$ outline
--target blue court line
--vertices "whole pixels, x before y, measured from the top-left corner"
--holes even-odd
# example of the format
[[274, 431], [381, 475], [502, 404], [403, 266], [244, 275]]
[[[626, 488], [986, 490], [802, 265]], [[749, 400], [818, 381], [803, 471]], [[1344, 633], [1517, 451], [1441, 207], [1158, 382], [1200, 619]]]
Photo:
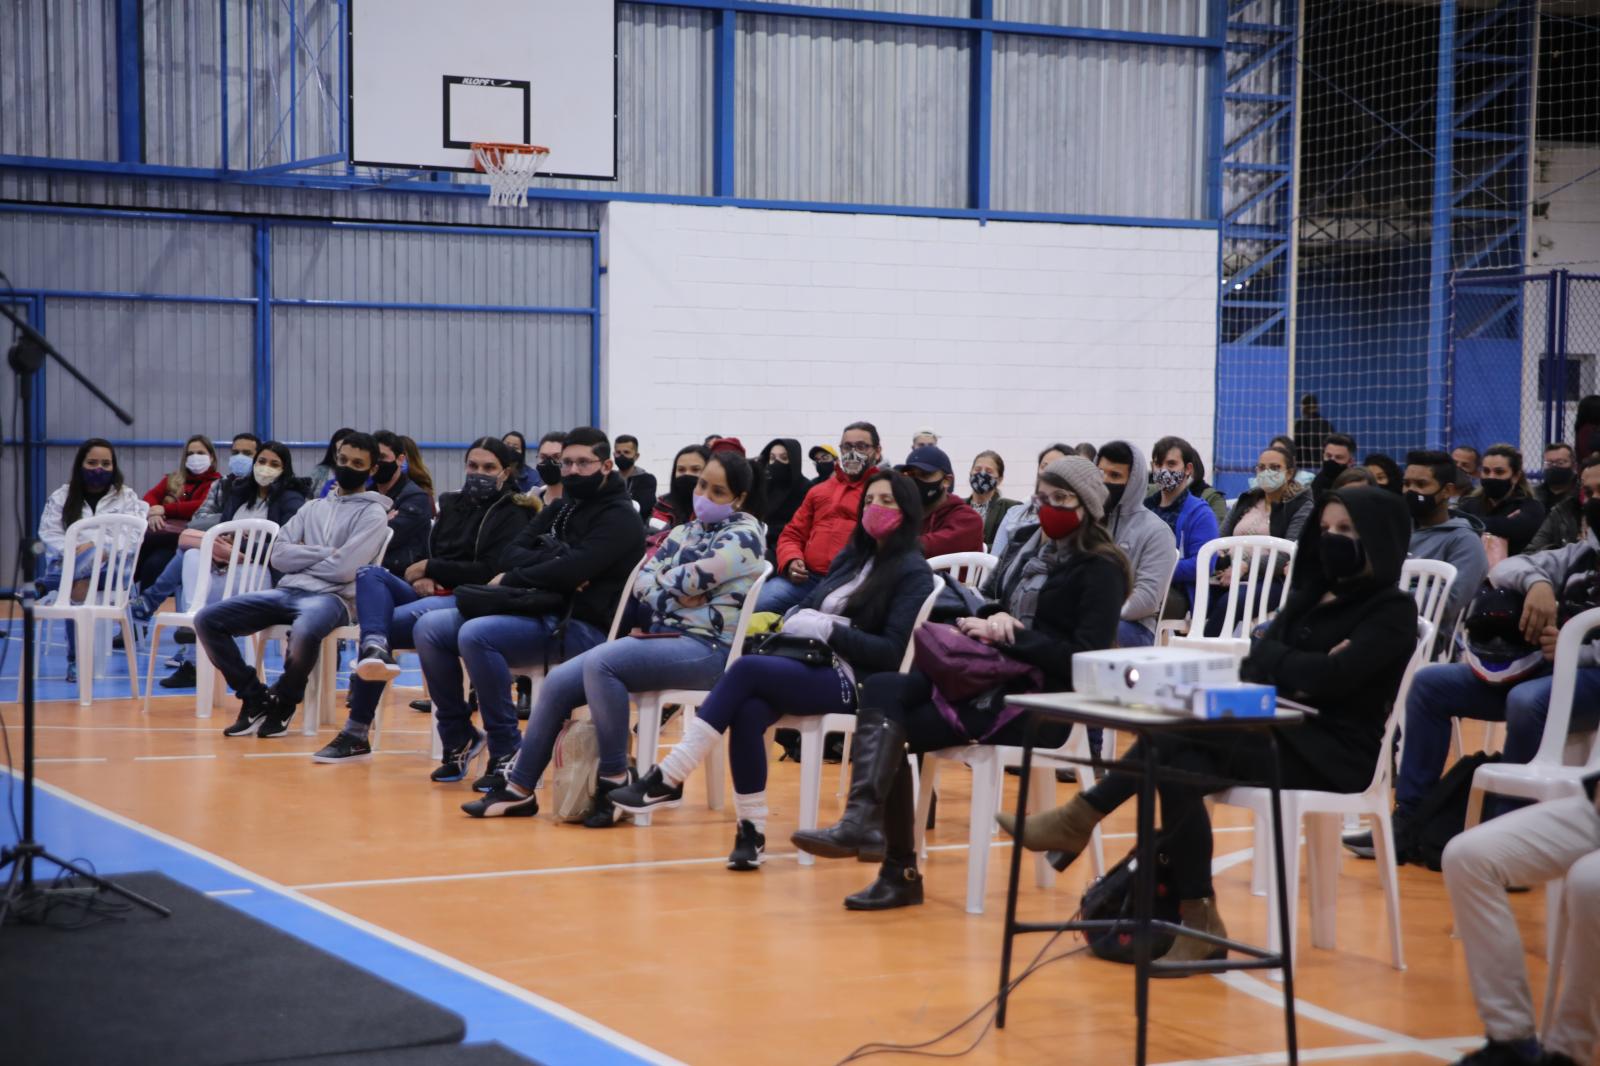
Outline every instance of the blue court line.
[[[215, 896], [219, 901], [393, 983], [467, 1019], [468, 1042], [495, 1040], [548, 1066], [578, 1065], [625, 1066], [642, 1063], [682, 1066], [673, 1059], [544, 998], [270, 880], [184, 842], [105, 809], [48, 784], [38, 784], [35, 825], [40, 841], [65, 859], [87, 857], [102, 875], [155, 870], [197, 891], [228, 894]], [[20, 778], [0, 769], [7, 797], [20, 804]], [[17, 833], [8, 814], [0, 813], [0, 841], [15, 842]], [[38, 877], [54, 876], [55, 866], [42, 863]]]

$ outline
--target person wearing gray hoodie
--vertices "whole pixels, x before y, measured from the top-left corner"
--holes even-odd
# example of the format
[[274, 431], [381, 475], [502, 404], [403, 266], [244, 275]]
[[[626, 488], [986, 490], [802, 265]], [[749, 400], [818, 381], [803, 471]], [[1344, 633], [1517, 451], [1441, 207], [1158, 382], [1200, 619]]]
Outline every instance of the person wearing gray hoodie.
[[1143, 505], [1149, 482], [1149, 464], [1141, 449], [1134, 449], [1128, 442], [1117, 440], [1101, 446], [1096, 460], [1107, 485], [1106, 523], [1115, 541], [1129, 559], [1134, 571], [1134, 586], [1122, 609], [1117, 643], [1122, 647], [1153, 646], [1157, 625], [1170, 579], [1177, 563], [1176, 536], [1163, 519]]
[[1414, 524], [1409, 546], [1409, 557], [1443, 561], [1453, 565], [1457, 572], [1439, 628], [1436, 647], [1447, 647], [1462, 612], [1481, 588], [1488, 572], [1488, 562], [1482, 539], [1482, 528], [1469, 516], [1451, 513], [1446, 488], [1454, 479], [1456, 469], [1449, 455], [1441, 451], [1413, 451], [1407, 455], [1402, 484], [1403, 495]]
[[[337, 489], [304, 505], [281, 529], [271, 551], [270, 566], [280, 576], [274, 588], [213, 603], [197, 613], [194, 627], [197, 639], [242, 702], [237, 718], [223, 735], [271, 737], [283, 735], [301, 699], [324, 638], [353, 617], [356, 572], [375, 561], [386, 536], [390, 501], [382, 493], [364, 490], [378, 458], [378, 443], [368, 434], [352, 433], [340, 440], [334, 472]], [[291, 625], [283, 672], [270, 688], [242, 658], [234, 639], [277, 625]]]

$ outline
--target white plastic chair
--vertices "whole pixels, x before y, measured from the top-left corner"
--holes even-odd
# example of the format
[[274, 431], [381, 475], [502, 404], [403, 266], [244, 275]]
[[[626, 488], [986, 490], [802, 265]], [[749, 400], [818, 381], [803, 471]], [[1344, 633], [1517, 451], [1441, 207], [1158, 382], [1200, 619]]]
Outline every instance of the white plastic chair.
[[[302, 733], [308, 736], [316, 735], [323, 720], [332, 720], [336, 695], [339, 641], [359, 639], [359, 625], [348, 624], [336, 628], [323, 639], [319, 650], [318, 661], [310, 674], [303, 702]], [[290, 625], [271, 626], [253, 635], [256, 661], [260, 672], [265, 642], [271, 640], [279, 641], [286, 659]], [[393, 538], [393, 527], [386, 529], [384, 538], [369, 565], [380, 565]], [[376, 717], [369, 739], [376, 751]]]
[[[128, 610], [137, 561], [147, 526], [142, 516], [111, 514], [83, 518], [71, 524], [64, 532], [63, 569], [54, 602], [35, 606], [35, 620], [41, 634], [49, 621], [60, 620], [75, 628], [79, 706], [92, 705], [96, 660], [96, 636], [99, 622], [120, 622], [127, 657], [132, 698], [138, 698], [137, 646]], [[84, 600], [74, 603], [72, 597], [74, 564], [80, 545], [93, 545], [86, 553], [90, 578]], [[43, 636], [36, 642], [42, 656]]]
[[[926, 826], [941, 762], [950, 761], [964, 763], [972, 770], [972, 795], [969, 820], [968, 873], [966, 909], [969, 914], [984, 914], [987, 875], [995, 817], [1000, 807], [1006, 768], [1022, 766], [1021, 746], [972, 744], [925, 753], [915, 816], [916, 854], [926, 859]], [[1029, 814], [1049, 809], [1055, 805], [1057, 766], [1070, 766], [1075, 772], [1080, 792], [1094, 785], [1093, 771], [1085, 764], [1063, 762], [1063, 758], [1088, 759], [1090, 755], [1086, 729], [1075, 725], [1061, 748], [1034, 751], [1029, 788]], [[1045, 889], [1054, 884], [1055, 872], [1044, 853], [1035, 857], [1036, 885]], [[1102, 876], [1105, 868], [1101, 830], [1097, 825], [1091, 837], [1091, 856], [1095, 876]]]
[[[852, 737], [858, 721], [855, 714], [830, 713], [810, 716], [783, 716], [771, 728], [791, 728], [799, 733], [801, 749], [801, 786], [797, 828], [803, 830], [817, 828], [819, 813], [824, 740], [827, 733], [840, 732]], [[937, 582], [917, 613], [898, 672], [907, 674], [914, 660], [915, 648], [915, 632], [927, 620], [943, 587], [943, 582]], [[799, 852], [800, 865], [813, 865], [816, 858], [805, 852]], [[916, 760], [910, 763], [914, 775], [917, 771]], [[914, 778], [914, 786], [920, 790], [920, 783]]]
[[[213, 572], [213, 554], [216, 541], [224, 536], [232, 538], [230, 552], [222, 576], [222, 599], [258, 592], [271, 586], [271, 573], [267, 561], [280, 528], [278, 524], [266, 519], [243, 519], [220, 523], [205, 531], [198, 549], [200, 565], [188, 611], [161, 611], [151, 621], [149, 635], [150, 648], [142, 713], [148, 714], [154, 681], [155, 666], [160, 630], [165, 627], [193, 628], [196, 614], [210, 602], [209, 593], [217, 577]], [[202, 644], [197, 642], [194, 647], [196, 675], [196, 718], [210, 718], [215, 701], [218, 676]]]
[[948, 571], [954, 573], [964, 586], [975, 591], [981, 589], [999, 564], [999, 558], [987, 552], [957, 552], [929, 558], [928, 566], [936, 572]]
[[1408, 559], [1401, 565], [1400, 588], [1414, 596], [1419, 614], [1433, 625], [1435, 632], [1439, 631], [1458, 572], [1454, 565], [1440, 560]]
[[[1486, 792], [1540, 802], [1583, 794], [1581, 778], [1600, 770], [1600, 732], [1568, 736], [1575, 695], [1578, 658], [1587, 637], [1600, 626], [1600, 607], [1581, 613], [1562, 626], [1557, 643], [1551, 694], [1539, 747], [1529, 764], [1486, 763], [1475, 770], [1464, 825], [1469, 829], [1480, 822]], [[1547, 1026], [1552, 1015], [1562, 962], [1561, 944], [1565, 931], [1561, 919], [1564, 878], [1546, 883], [1546, 925], [1549, 972], [1543, 1018]]]
[[[1299, 838], [1301, 822], [1305, 821], [1312, 920], [1312, 943], [1319, 948], [1335, 947], [1336, 895], [1340, 857], [1340, 832], [1343, 816], [1353, 813], [1370, 818], [1380, 880], [1386, 899], [1392, 963], [1396, 969], [1405, 969], [1401, 932], [1399, 890], [1391, 818], [1392, 742], [1415, 672], [1426, 662], [1435, 630], [1430, 621], [1419, 618], [1417, 641], [1388, 716], [1372, 780], [1362, 793], [1339, 793], [1307, 789], [1282, 789], [1281, 796], [1283, 840], [1274, 840], [1270, 829], [1271, 791], [1263, 787], [1234, 787], [1215, 795], [1216, 802], [1252, 810], [1255, 823], [1257, 848], [1252, 860], [1258, 870], [1273, 869], [1272, 847], [1283, 847], [1287, 899], [1284, 904], [1291, 916], [1297, 915], [1299, 887]], [[1268, 878], [1269, 914], [1276, 914], [1277, 878]], [[1277, 922], [1269, 922], [1268, 950], [1281, 948]], [[1298, 938], [1293, 932], [1288, 954], [1293, 965]]]
[[[655, 765], [659, 750], [662, 706], [671, 703], [680, 704], [686, 728], [696, 710], [710, 695], [710, 690], [656, 690], [634, 694], [638, 709], [636, 765], [641, 776]], [[762, 568], [746, 595], [737, 622], [730, 651], [724, 669], [730, 668], [739, 659], [763, 586], [774, 570], [770, 563], [763, 563]], [[705, 770], [706, 797], [708, 809], [722, 810], [726, 802], [726, 745], [718, 742], [709, 753]], [[634, 815], [635, 824], [647, 826], [651, 823], [652, 814]]]
[[[1230, 554], [1229, 581], [1220, 636], [1206, 638], [1211, 596], [1197, 593], [1189, 635], [1173, 637], [1170, 646], [1229, 651], [1241, 659], [1248, 654], [1251, 631], [1279, 609], [1288, 592], [1296, 553], [1296, 542], [1269, 536], [1234, 536], [1217, 538], [1206, 543], [1197, 555], [1197, 573], [1214, 574], [1216, 557], [1225, 552]], [[1274, 603], [1266, 602], [1280, 562], [1284, 564], [1281, 587]]]

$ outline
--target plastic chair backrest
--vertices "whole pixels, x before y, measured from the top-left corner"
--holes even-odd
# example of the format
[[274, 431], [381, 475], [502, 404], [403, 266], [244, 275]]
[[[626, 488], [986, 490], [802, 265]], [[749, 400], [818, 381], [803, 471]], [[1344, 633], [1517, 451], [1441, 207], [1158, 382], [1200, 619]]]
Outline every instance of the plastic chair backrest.
[[147, 527], [146, 520], [136, 515], [110, 514], [78, 519], [64, 531], [63, 568], [56, 603], [63, 606], [72, 604], [73, 575], [80, 545], [91, 545], [86, 572], [91, 576], [84, 598], [79, 607], [124, 609], [130, 598], [139, 553]]
[[640, 573], [651, 559], [650, 555], [644, 555], [637, 563], [627, 580], [622, 594], [619, 598], [608, 635], [607, 640], [616, 640], [619, 635], [620, 627], [630, 602]]
[[[1230, 637], [1242, 626], [1245, 635], [1280, 608], [1288, 590], [1292, 576], [1296, 545], [1293, 541], [1269, 536], [1233, 536], [1216, 538], [1202, 546], [1196, 561], [1196, 574], [1214, 574], [1216, 556], [1225, 552], [1230, 554], [1229, 580], [1221, 636]], [[1190, 632], [1197, 636], [1206, 634], [1210, 596], [1199, 594], [1198, 588]], [[1259, 591], [1263, 582], [1270, 586], [1281, 559], [1286, 563], [1277, 602], [1267, 604], [1265, 592]]]
[[987, 552], [957, 552], [934, 557], [928, 560], [929, 567], [935, 571], [948, 571], [956, 573], [964, 586], [976, 590], [982, 587], [999, 563], [999, 558]]
[[730, 667], [741, 656], [744, 643], [762, 590], [766, 582], [773, 572], [773, 565], [769, 562], [764, 562], [760, 572], [747, 592], [739, 615], [727, 663]]
[[1444, 561], [1425, 559], [1408, 559], [1403, 563], [1399, 583], [1402, 590], [1412, 594], [1416, 602], [1420, 616], [1432, 622], [1436, 631], [1440, 626], [1458, 571], [1454, 565]]
[[261, 591], [272, 583], [268, 559], [280, 527], [277, 523], [267, 519], [241, 519], [220, 523], [205, 531], [199, 549], [201, 560], [191, 610], [197, 611], [208, 602], [210, 587], [214, 578], [212, 560], [216, 541], [224, 537], [231, 538], [231, 546], [223, 577], [222, 599]]
[[370, 565], [381, 566], [394, 536], [394, 529], [391, 527], [386, 530], [385, 536]]
[[1414, 652], [1408, 663], [1386, 721], [1383, 739], [1369, 791], [1390, 786], [1393, 770], [1393, 760], [1390, 756], [1395, 735], [1416, 672], [1427, 663], [1436, 631], [1434, 624], [1426, 618], [1418, 617], [1418, 637]]
[[[1593, 630], [1600, 628], [1600, 608], [1593, 608], [1577, 615], [1560, 628], [1553, 671], [1553, 683], [1544, 728], [1539, 747], [1531, 762], [1558, 765], [1563, 765], [1572, 708], [1575, 696], [1578, 661], [1585, 640]], [[1600, 739], [1593, 745], [1588, 763], [1592, 767], [1600, 768]]]
[[943, 588], [943, 583], [935, 581], [935, 586], [923, 603], [915, 620], [898, 672], [902, 674], [908, 673], [914, 660], [915, 650], [915, 633], [928, 619]]

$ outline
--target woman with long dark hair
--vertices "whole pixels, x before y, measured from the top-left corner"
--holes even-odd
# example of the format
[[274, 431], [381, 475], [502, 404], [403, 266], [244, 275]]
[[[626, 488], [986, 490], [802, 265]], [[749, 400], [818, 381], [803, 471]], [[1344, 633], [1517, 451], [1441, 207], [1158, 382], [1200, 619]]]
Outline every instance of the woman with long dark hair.
[[[868, 888], [844, 900], [850, 910], [880, 910], [922, 903], [923, 893], [914, 847], [914, 800], [906, 756], [968, 743], [1020, 744], [1025, 722], [1006, 706], [1004, 695], [1033, 690], [1063, 691], [1072, 689], [1072, 658], [1077, 652], [1109, 648], [1115, 643], [1122, 606], [1133, 583], [1132, 567], [1103, 524], [1108, 494], [1096, 464], [1074, 454], [1051, 462], [1038, 477], [1033, 503], [1037, 522], [983, 589], [989, 601], [979, 612], [956, 623], [960, 632], [1037, 671], [978, 698], [937, 707], [932, 682], [922, 671], [877, 675], [864, 684], [855, 743], [852, 779], [845, 812], [833, 828], [795, 832], [791, 841], [802, 850], [825, 857], [883, 858], [878, 877]], [[1038, 743], [1053, 746], [1065, 741], [1065, 729], [1044, 729]]]
[[[66, 528], [83, 518], [115, 514], [135, 515], [144, 520], [150, 507], [134, 490], [126, 486], [113, 445], [103, 438], [90, 438], [82, 443], [75, 454], [68, 481], [54, 491], [46, 501], [38, 529], [38, 536], [45, 548], [43, 565], [36, 582], [43, 592], [56, 588], [64, 571], [72, 574], [71, 596], [74, 601], [81, 600], [87, 593], [92, 574], [88, 573], [92, 545], [80, 545], [77, 559], [63, 559]], [[76, 680], [75, 659], [75, 626], [67, 627], [68, 681]]]
[[517, 755], [500, 786], [462, 808], [475, 817], [536, 814], [534, 786], [549, 764], [560, 729], [576, 707], [587, 704], [598, 735], [599, 762], [594, 805], [582, 823], [593, 829], [615, 825], [613, 798], [635, 779], [628, 767], [629, 693], [666, 689], [709, 690], [722, 675], [745, 600], [763, 566], [765, 545], [755, 513], [762, 506], [762, 479], [752, 463], [733, 451], [718, 451], [702, 471], [693, 494], [695, 518], [673, 529], [654, 557], [640, 571], [630, 592], [643, 614], [642, 632], [596, 646], [552, 669], [540, 689]]
[[341, 427], [332, 434], [323, 456], [310, 474], [310, 494], [308, 498], [322, 498], [335, 489], [334, 471], [337, 465], [337, 451], [340, 443], [344, 438], [357, 431], [349, 427]]
[[532, 466], [526, 462], [526, 437], [521, 431], [508, 431], [501, 437], [502, 441], [513, 453], [514, 465], [508, 480], [515, 488], [518, 493], [528, 493], [539, 483]]
[[1501, 443], [1487, 448], [1482, 454], [1478, 487], [1460, 501], [1458, 511], [1479, 519], [1488, 533], [1506, 540], [1506, 555], [1521, 554], [1536, 535], [1545, 518], [1544, 506], [1532, 495], [1525, 473], [1522, 452], [1511, 444]]
[[673, 470], [667, 493], [658, 497], [648, 525], [652, 534], [684, 524], [693, 518], [693, 499], [700, 476], [711, 457], [711, 451], [703, 445], [693, 444], [681, 448], [674, 457]]
[[727, 671], [686, 728], [685, 738], [638, 783], [612, 793], [613, 804], [636, 814], [681, 802], [684, 780], [728, 730], [738, 827], [730, 868], [753, 869], [760, 864], [765, 845], [767, 754], [766, 731], [780, 716], [856, 712], [858, 684], [870, 677], [898, 669], [923, 602], [933, 590], [934, 578], [919, 548], [922, 511], [919, 492], [910, 478], [883, 470], [866, 479], [857, 525], [845, 547], [834, 559], [825, 578], [804, 603], [784, 616], [782, 633], [823, 642], [832, 650], [832, 663], [817, 665], [778, 655], [744, 655]]

